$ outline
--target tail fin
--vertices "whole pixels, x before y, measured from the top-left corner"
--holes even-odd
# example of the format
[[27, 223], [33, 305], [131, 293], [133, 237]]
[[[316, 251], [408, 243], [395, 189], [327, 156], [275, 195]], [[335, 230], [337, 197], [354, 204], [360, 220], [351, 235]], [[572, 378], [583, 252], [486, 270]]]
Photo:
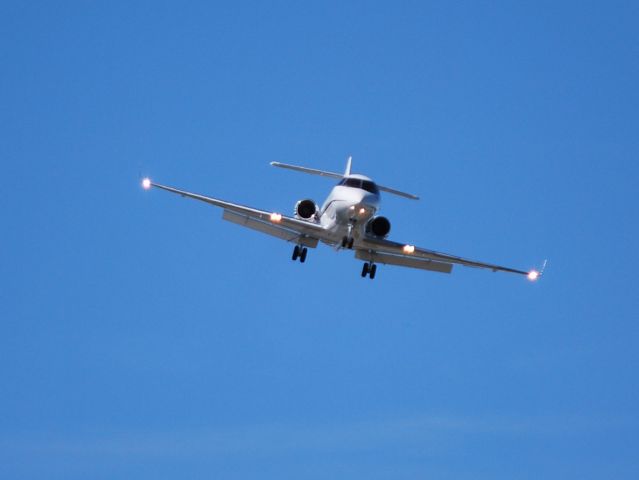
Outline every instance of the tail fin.
[[344, 173], [344, 177], [350, 176], [351, 175], [352, 157], [353, 156], [349, 156], [347, 160], [346, 168]]

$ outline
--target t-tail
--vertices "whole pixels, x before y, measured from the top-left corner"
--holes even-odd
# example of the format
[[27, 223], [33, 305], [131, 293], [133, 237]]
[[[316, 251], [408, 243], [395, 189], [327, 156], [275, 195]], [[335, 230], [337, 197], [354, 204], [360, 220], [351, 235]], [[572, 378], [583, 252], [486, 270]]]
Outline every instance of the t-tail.
[[347, 160], [346, 168], [345, 170], [344, 177], [347, 177], [351, 175], [352, 157], [353, 156], [349, 156]]
[[[304, 173], [338, 179], [342, 179], [351, 176], [352, 162], [352, 156], [349, 156], [347, 160], [346, 166], [344, 174], [299, 166], [281, 163], [279, 162], [271, 162], [271, 165], [277, 167], [297, 171]], [[418, 196], [377, 184], [379, 190], [413, 200], [419, 200]]]

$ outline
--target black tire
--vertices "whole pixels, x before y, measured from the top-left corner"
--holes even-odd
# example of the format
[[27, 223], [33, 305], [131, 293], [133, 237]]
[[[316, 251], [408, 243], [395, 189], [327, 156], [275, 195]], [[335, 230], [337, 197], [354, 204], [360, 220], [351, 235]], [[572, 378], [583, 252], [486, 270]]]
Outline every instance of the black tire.
[[347, 237], [343, 237], [341, 242], [341, 246], [342, 248], [346, 248], [348, 242], [348, 238]]
[[294, 261], [298, 260], [297, 259], [300, 255], [300, 250], [299, 246], [296, 245], [294, 248], [292, 256], [292, 260]]
[[354, 242], [354, 238], [351, 237], [348, 241], [348, 249], [352, 249], [353, 247]]
[[306, 247], [303, 247], [300, 254], [300, 262], [303, 263], [305, 262], [308, 251]]
[[372, 264], [369, 271], [369, 277], [372, 281], [375, 278], [377, 266], [376, 264]]
[[364, 262], [362, 270], [361, 275], [363, 278], [367, 276], [369, 272], [369, 264], [366, 262]]

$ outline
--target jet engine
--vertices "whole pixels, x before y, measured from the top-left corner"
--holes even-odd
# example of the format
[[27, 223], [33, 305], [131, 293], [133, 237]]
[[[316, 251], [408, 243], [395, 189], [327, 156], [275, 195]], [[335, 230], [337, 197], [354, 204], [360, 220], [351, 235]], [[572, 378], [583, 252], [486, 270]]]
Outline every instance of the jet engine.
[[309, 199], [305, 199], [297, 202], [295, 206], [295, 216], [302, 219], [309, 220], [314, 216], [315, 216], [319, 209], [315, 202]]
[[389, 234], [391, 227], [390, 221], [386, 217], [378, 216], [373, 218], [367, 223], [366, 228], [366, 233], [371, 234], [377, 237], [385, 237]]

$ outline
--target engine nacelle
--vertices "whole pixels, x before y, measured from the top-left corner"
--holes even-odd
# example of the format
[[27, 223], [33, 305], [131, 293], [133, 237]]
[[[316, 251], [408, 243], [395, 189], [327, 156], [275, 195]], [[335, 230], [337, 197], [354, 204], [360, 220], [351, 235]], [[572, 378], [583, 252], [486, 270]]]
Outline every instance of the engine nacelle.
[[373, 235], [377, 237], [385, 237], [389, 234], [391, 227], [390, 221], [386, 217], [378, 216], [373, 218], [367, 223], [366, 228], [366, 232]]
[[305, 199], [297, 202], [295, 206], [295, 216], [302, 219], [309, 220], [315, 216], [319, 209], [315, 202], [309, 199]]

